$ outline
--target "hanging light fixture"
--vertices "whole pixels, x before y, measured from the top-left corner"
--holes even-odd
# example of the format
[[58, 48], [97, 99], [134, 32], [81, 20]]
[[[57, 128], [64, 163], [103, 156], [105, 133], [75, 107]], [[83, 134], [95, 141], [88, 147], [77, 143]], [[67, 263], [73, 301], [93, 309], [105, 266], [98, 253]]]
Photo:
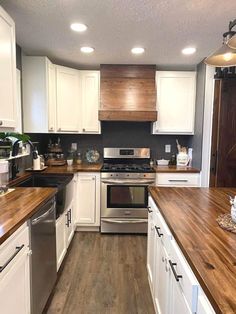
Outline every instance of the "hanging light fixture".
[[[235, 36], [236, 32], [231, 30], [235, 25], [236, 27], [236, 18], [234, 21], [230, 21], [229, 26], [229, 30], [223, 34], [223, 45], [212, 54], [205, 59], [204, 62], [208, 65], [216, 67], [225, 67], [236, 66], [236, 40]], [[235, 49], [229, 47], [229, 42], [234, 38], [235, 45]]]
[[234, 35], [228, 42], [228, 46], [231, 48], [236, 49], [236, 35]]

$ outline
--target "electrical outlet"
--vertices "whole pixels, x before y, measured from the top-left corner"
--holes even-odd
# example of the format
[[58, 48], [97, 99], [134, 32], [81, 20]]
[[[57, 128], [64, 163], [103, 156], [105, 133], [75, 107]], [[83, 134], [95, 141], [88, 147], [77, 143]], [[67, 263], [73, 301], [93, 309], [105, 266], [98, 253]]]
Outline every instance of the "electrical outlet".
[[75, 151], [77, 150], [77, 143], [72, 143], [71, 145], [71, 149]]
[[168, 144], [166, 145], [165, 146], [165, 153], [170, 153], [171, 151], [171, 146], [172, 145]]

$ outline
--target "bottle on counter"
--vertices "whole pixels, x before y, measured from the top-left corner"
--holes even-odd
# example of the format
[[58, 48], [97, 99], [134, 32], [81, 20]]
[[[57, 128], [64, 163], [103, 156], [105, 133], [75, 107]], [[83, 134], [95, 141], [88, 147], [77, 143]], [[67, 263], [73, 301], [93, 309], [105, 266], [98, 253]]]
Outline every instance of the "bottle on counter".
[[82, 164], [82, 156], [81, 152], [77, 152], [77, 155], [76, 162], [78, 165]]

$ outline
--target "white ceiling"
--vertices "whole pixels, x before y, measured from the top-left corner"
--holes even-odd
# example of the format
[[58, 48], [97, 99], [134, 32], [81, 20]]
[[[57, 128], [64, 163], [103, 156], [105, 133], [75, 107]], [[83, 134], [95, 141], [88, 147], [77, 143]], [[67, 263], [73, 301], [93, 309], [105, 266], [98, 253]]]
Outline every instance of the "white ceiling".
[[[114, 64], [157, 64], [158, 68], [175, 69], [192, 68], [210, 53], [221, 45], [222, 33], [227, 30], [229, 21], [236, 18], [236, 0], [230, 0], [92, 0], [0, 0], [0, 3], [16, 22], [16, 32], [17, 42], [28, 55], [46, 55], [54, 62], [79, 68], [97, 68], [101, 63]], [[72, 32], [69, 25], [73, 22], [85, 23], [89, 29], [83, 33]], [[194, 56], [183, 56], [180, 50], [186, 46], [194, 46], [198, 49]], [[134, 46], [143, 46], [146, 50], [145, 55], [135, 56], [131, 55], [130, 50]], [[80, 46], [91, 46], [95, 48], [95, 52], [89, 55], [85, 55], [80, 52]]]

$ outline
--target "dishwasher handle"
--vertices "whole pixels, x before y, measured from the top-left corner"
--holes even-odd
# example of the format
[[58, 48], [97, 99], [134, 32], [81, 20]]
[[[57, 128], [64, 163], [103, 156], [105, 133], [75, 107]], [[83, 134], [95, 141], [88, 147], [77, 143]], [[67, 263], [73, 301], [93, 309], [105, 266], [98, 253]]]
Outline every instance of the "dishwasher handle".
[[53, 212], [53, 211], [55, 207], [53, 203], [53, 206], [47, 211], [43, 214], [38, 217], [37, 217], [30, 222], [32, 223], [30, 224], [35, 225], [39, 223], [45, 218], [52, 212]]
[[20, 245], [22, 246], [18, 246], [15, 248], [16, 250], [8, 260], [1, 266], [0, 267], [0, 274], [9, 264], [16, 256], [23, 248], [24, 246], [24, 244]]

